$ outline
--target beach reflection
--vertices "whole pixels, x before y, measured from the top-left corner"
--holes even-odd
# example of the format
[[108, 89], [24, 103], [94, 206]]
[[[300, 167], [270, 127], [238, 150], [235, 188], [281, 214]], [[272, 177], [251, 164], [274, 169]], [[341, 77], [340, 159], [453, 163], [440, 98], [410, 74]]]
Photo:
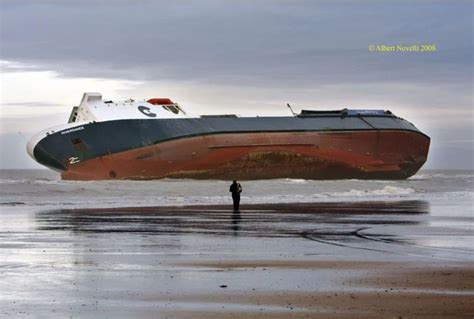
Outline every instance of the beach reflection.
[[233, 233], [234, 236], [238, 236], [240, 227], [239, 226], [241, 220], [241, 216], [240, 211], [233, 211], [231, 220]]
[[62, 209], [43, 211], [36, 214], [35, 219], [38, 230], [51, 231], [69, 231], [75, 234], [88, 233], [116, 233], [150, 235], [176, 235], [199, 234], [218, 236], [275, 237], [298, 237], [321, 236], [326, 239], [335, 237], [340, 241], [361, 239], [355, 231], [362, 228], [366, 229], [378, 225], [415, 225], [423, 222], [423, 215], [428, 214], [430, 210], [429, 203], [424, 201], [397, 201], [390, 202], [315, 203], [285, 204], [257, 204], [244, 206], [241, 212], [235, 212], [224, 206], [153, 207], [137, 208], [77, 209]]
[[451, 233], [453, 229], [432, 225], [437, 216], [432, 216], [429, 203], [425, 201], [395, 201], [387, 202], [311, 203], [275, 204], [255, 204], [243, 206], [240, 212], [233, 212], [231, 208], [226, 206], [145, 207], [139, 208], [63, 209], [43, 211], [35, 214], [36, 230], [51, 232], [59, 231], [68, 233], [80, 247], [83, 239], [88, 247], [100, 244], [94, 238], [100, 238], [102, 246], [109, 241], [115, 241], [121, 245], [161, 249], [165, 247], [178, 250], [184, 247], [195, 247], [199, 242], [208, 240], [229, 245], [229, 251], [232, 251], [232, 240], [244, 239], [252, 245], [259, 244], [254, 238], [291, 238], [314, 242], [329, 248], [336, 246], [350, 249], [390, 253], [431, 255], [431, 248], [449, 254], [464, 253], [472, 250], [464, 243], [471, 238], [471, 234], [457, 229], [455, 238]]

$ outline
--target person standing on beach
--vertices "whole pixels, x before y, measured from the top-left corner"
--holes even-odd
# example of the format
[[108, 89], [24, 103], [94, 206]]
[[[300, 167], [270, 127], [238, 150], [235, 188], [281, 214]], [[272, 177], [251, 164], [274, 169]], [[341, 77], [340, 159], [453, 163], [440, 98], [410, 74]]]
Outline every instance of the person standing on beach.
[[233, 180], [233, 182], [230, 187], [229, 191], [232, 193], [233, 205], [234, 211], [239, 211], [240, 199], [240, 194], [242, 191], [242, 186], [235, 180]]

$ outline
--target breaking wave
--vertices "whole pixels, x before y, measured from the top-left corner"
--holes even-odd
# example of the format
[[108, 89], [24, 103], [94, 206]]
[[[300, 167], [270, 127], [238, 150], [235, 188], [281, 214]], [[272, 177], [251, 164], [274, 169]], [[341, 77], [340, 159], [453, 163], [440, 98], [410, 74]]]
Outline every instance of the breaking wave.
[[419, 173], [409, 178], [409, 180], [419, 180], [440, 179], [470, 179], [474, 178], [474, 174], [470, 173], [459, 173], [455, 174], [451, 173], [450, 174], [446, 173]]
[[308, 182], [310, 180], [300, 179], [293, 179], [287, 178], [282, 181], [283, 183], [292, 184], [303, 184]]
[[411, 188], [406, 188], [391, 186], [386, 186], [382, 189], [368, 190], [361, 190], [351, 189], [350, 191], [346, 192], [333, 193], [329, 195], [331, 196], [354, 197], [367, 196], [377, 196], [390, 195], [394, 196], [403, 195], [407, 195], [415, 193], [415, 189]]
[[[43, 170], [0, 171], [0, 207], [16, 207], [20, 209], [30, 207], [55, 207], [59, 206], [79, 208], [86, 207], [128, 207], [151, 206], [181, 206], [201, 204], [229, 204], [231, 200], [229, 190], [229, 181], [169, 179], [150, 181], [64, 181], [55, 173]], [[242, 194], [242, 204], [249, 203], [331, 202], [403, 200], [470, 200], [474, 198], [474, 171], [425, 171], [407, 180], [396, 181], [366, 180], [338, 180], [320, 181], [300, 179], [282, 179], [251, 181], [241, 181], [244, 190]]]

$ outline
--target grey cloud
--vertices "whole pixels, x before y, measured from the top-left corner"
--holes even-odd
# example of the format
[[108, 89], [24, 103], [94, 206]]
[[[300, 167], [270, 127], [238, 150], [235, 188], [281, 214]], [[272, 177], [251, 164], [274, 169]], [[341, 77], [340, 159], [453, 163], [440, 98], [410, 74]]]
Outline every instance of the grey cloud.
[[[2, 66], [3, 71], [40, 70], [53, 70], [66, 77], [87, 77], [138, 80], [149, 86], [168, 81], [190, 101], [195, 98], [202, 103], [214, 94], [215, 100], [247, 108], [269, 107], [276, 101], [289, 102], [307, 107], [327, 107], [316, 103], [334, 101], [330, 106], [342, 107], [366, 105], [389, 107], [396, 113], [415, 114], [415, 118], [408, 117], [433, 137], [431, 163], [437, 167], [446, 167], [451, 161], [465, 167], [472, 167], [473, 44], [472, 1], [393, 0], [389, 1], [236, 1], [232, 2], [200, 1], [45, 1], [3, 0], [1, 4], [1, 60], [25, 63], [14, 67]], [[383, 53], [369, 52], [368, 45], [420, 44], [436, 44], [438, 51], [431, 53]], [[214, 91], [198, 96], [189, 96], [207, 89]]]
[[[153, 80], [164, 79], [277, 87], [295, 87], [347, 82], [385, 82], [405, 80], [412, 82], [459, 82], [472, 80], [472, 71], [465, 67], [471, 63], [472, 42], [468, 41], [471, 37], [469, 2], [454, 3], [426, 1], [413, 3], [404, 1], [378, 2], [366, 1], [361, 4], [328, 1], [304, 2], [233, 2], [229, 3], [213, 2], [157, 2], [141, 1], [137, 6], [126, 2], [77, 2], [73, 4], [53, 1], [40, 4], [34, 2], [7, 3], [3, 9], [3, 58], [41, 64], [70, 76], [87, 76]], [[409, 44], [413, 43], [435, 43], [439, 51], [431, 54], [383, 54], [368, 52], [368, 44]]]

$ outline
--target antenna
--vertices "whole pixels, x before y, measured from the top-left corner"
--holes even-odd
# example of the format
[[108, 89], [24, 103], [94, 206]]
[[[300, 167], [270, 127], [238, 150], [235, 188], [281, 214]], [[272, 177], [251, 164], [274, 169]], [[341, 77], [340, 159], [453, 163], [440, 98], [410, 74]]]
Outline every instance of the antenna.
[[287, 106], [290, 110], [293, 116], [294, 116], [298, 115], [294, 112], [289, 103], [287, 103]]

